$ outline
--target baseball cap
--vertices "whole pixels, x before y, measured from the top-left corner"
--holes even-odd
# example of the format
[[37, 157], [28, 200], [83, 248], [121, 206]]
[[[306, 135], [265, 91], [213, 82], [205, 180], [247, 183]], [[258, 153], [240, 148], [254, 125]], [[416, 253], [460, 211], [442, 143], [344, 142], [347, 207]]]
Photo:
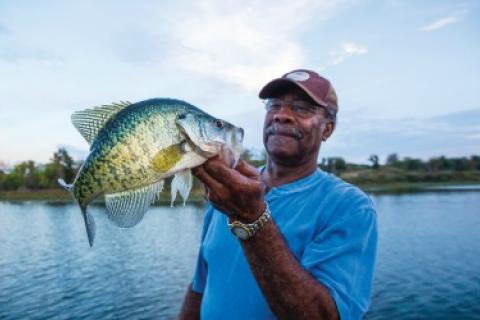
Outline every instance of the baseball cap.
[[293, 84], [301, 89], [319, 105], [324, 107], [335, 113], [338, 113], [338, 106], [337, 97], [334, 89], [330, 82], [330, 81], [313, 71], [305, 69], [298, 69], [284, 74], [281, 78], [277, 78], [267, 83], [260, 91], [258, 96], [262, 99], [266, 99], [274, 96], [276, 93], [287, 85]]

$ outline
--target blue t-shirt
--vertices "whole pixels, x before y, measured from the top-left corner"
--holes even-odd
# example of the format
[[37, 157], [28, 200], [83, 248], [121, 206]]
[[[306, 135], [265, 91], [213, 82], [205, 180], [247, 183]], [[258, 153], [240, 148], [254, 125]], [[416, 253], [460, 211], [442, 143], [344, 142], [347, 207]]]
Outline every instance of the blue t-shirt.
[[[313, 174], [293, 182], [271, 189], [266, 196], [274, 221], [283, 235], [292, 253], [304, 268], [307, 271], [327, 288], [336, 303], [341, 319], [359, 319], [364, 315], [368, 308], [370, 298], [377, 240], [376, 212], [370, 198], [357, 188], [330, 174], [317, 169]], [[203, 294], [201, 309], [201, 319], [275, 319], [251, 271], [239, 241], [228, 229], [226, 216], [209, 205], [205, 216], [200, 249], [191, 290]]]

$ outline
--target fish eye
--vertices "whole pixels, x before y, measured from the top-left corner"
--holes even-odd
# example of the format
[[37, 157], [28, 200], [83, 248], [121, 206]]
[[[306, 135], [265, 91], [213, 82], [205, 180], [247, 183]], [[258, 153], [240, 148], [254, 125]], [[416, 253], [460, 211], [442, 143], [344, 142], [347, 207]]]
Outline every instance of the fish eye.
[[182, 120], [186, 119], [186, 114], [182, 114], [178, 116], [177, 119]]
[[223, 128], [223, 124], [222, 121], [218, 120], [215, 120], [215, 124], [217, 128], [221, 129]]

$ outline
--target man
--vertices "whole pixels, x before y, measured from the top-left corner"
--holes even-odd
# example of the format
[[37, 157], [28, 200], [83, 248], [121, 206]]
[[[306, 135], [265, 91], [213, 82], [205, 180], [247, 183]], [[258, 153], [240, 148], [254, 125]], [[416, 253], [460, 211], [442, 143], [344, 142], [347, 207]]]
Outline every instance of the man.
[[194, 278], [186, 296], [180, 315], [180, 319], [194, 319], [200, 317], [207, 319], [360, 319], [368, 309], [377, 241], [376, 214], [370, 199], [356, 187], [318, 169], [317, 162], [320, 146], [333, 133], [338, 107], [335, 91], [328, 80], [309, 70], [295, 70], [267, 84], [259, 93], [259, 97], [266, 100], [266, 111], [263, 138], [268, 157], [266, 167], [260, 171], [241, 160], [235, 168], [230, 168], [224, 159], [214, 158], [194, 170], [194, 174], [205, 184], [210, 205], [206, 212], [199, 255]]

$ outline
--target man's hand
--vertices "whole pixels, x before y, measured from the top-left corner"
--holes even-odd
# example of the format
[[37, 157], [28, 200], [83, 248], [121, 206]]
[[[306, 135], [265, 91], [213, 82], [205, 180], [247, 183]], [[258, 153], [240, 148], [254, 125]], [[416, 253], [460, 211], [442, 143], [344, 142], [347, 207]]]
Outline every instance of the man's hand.
[[242, 222], [249, 223], [254, 221], [264, 212], [265, 208], [264, 198], [265, 192], [265, 187], [256, 168], [250, 165], [241, 159], [235, 168], [230, 168], [225, 161], [217, 156], [209, 160], [201, 166], [192, 170], [193, 174], [205, 184], [207, 199], [219, 210], [223, 212], [231, 218]]

